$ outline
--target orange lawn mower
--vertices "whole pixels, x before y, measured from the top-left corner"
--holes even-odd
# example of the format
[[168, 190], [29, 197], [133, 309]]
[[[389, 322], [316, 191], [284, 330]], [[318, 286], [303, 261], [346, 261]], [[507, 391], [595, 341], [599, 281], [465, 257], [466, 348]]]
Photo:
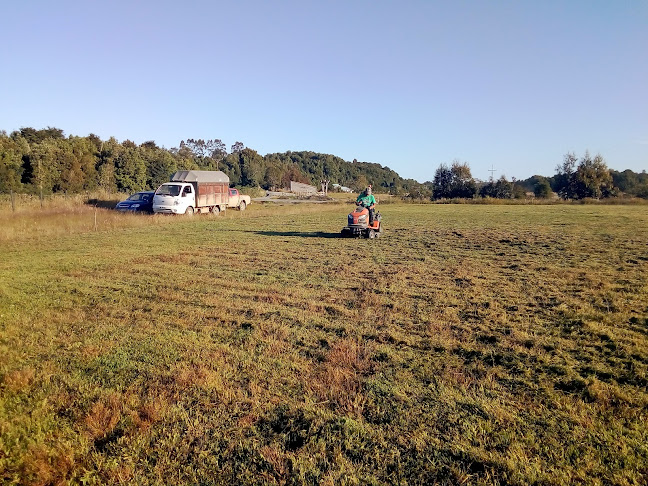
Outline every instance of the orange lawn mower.
[[[370, 209], [362, 205], [358, 205], [355, 210], [348, 215], [348, 225], [341, 230], [341, 235], [344, 237], [355, 237], [376, 238], [382, 235], [383, 230], [381, 222], [381, 216], [379, 212], [375, 214], [372, 220], [370, 222]], [[371, 208], [373, 211], [373, 204]]]

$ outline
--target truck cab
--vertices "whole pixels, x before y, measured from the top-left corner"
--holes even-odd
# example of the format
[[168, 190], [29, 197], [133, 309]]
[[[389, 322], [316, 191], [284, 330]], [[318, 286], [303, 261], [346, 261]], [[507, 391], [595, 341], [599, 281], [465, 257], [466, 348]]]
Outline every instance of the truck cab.
[[228, 195], [228, 199], [227, 208], [237, 208], [242, 211], [250, 204], [251, 200], [250, 196], [241, 194], [236, 188], [229, 188]]
[[161, 185], [155, 192], [153, 203], [153, 209], [155, 213], [180, 214], [192, 214], [196, 207], [195, 191], [193, 185], [188, 183], [174, 182], [169, 182]]

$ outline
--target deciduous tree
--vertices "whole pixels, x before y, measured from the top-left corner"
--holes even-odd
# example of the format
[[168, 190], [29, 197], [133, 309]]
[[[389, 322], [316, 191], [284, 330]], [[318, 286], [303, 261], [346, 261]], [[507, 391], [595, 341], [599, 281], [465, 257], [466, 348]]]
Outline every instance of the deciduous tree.
[[508, 181], [503, 174], [497, 181], [490, 181], [481, 188], [479, 192], [482, 197], [486, 197], [502, 199], [511, 199], [513, 196], [513, 183]]
[[246, 147], [240, 152], [238, 152], [241, 171], [241, 183], [246, 186], [252, 186], [256, 187], [260, 186], [263, 181], [263, 177], [265, 174], [265, 167], [263, 158], [255, 151]]
[[444, 163], [437, 169], [433, 183], [433, 199], [454, 198], [472, 198], [477, 193], [476, 184], [472, 176], [468, 164], [455, 160], [449, 169]]
[[587, 150], [579, 162], [575, 154], [569, 153], [564, 156], [563, 163], [557, 167], [557, 173], [555, 177], [555, 186], [554, 188], [563, 199], [580, 199], [589, 197], [594, 198], [608, 197], [614, 193], [613, 181], [610, 172], [601, 155], [597, 155], [592, 159]]
[[563, 162], [556, 167], [556, 174], [554, 179], [555, 183], [554, 189], [562, 199], [568, 199], [577, 197], [577, 190], [576, 167], [578, 159], [574, 153], [568, 153], [564, 155]]
[[29, 150], [27, 142], [22, 138], [13, 139], [7, 136], [5, 132], [0, 135], [0, 193], [11, 194], [18, 192], [22, 189], [22, 174], [24, 170], [22, 164], [22, 155]]
[[133, 147], [129, 144], [122, 144], [123, 149], [116, 157], [114, 161], [115, 171], [115, 179], [118, 190], [130, 193], [140, 191], [146, 187], [147, 175], [146, 164], [137, 147]]
[[541, 176], [537, 176], [537, 179], [533, 188], [534, 193], [535, 197], [539, 198], [546, 199], [550, 198], [553, 193], [549, 182], [546, 178]]
[[146, 168], [146, 187], [149, 189], [155, 189], [164, 182], [168, 182], [170, 178], [178, 169], [177, 160], [173, 157], [171, 153], [156, 146], [142, 144], [139, 149], [141, 155], [145, 162]]
[[576, 175], [578, 184], [578, 195], [581, 199], [586, 197], [599, 199], [602, 197], [608, 197], [612, 194], [613, 188], [612, 178], [609, 170], [602, 156], [599, 154], [592, 159], [587, 151], [584, 156], [580, 161], [576, 171]]
[[25, 172], [29, 174], [29, 178], [28, 182], [34, 191], [42, 196], [51, 193], [60, 186], [61, 169], [58, 163], [56, 140], [46, 139], [41, 142], [31, 145], [29, 156], [25, 161], [26, 167]]
[[436, 170], [433, 182], [433, 199], [443, 199], [451, 197], [452, 189], [452, 173], [449, 167], [442, 163]]

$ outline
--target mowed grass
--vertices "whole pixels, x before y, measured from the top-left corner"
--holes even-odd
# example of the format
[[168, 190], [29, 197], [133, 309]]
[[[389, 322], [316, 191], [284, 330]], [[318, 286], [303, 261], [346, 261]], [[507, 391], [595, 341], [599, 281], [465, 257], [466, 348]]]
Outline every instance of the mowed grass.
[[8, 484], [442, 484], [645, 484], [648, 468], [648, 215], [642, 206], [500, 206], [384, 204], [381, 210], [386, 234], [377, 240], [342, 239], [337, 236], [352, 205], [321, 205], [251, 206], [248, 211], [189, 218], [124, 216], [101, 210], [98, 227], [85, 221], [68, 230], [21, 238], [18, 230], [1, 240], [0, 287], [0, 482]]

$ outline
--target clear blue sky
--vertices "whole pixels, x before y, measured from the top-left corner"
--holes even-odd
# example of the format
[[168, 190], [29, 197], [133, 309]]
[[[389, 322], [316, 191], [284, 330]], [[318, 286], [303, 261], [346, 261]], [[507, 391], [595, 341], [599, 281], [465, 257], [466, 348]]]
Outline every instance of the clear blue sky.
[[0, 3], [0, 129], [9, 132], [24, 127], [63, 129], [66, 135], [96, 135], [141, 143], [150, 140], [170, 149], [188, 138], [220, 139], [229, 147], [238, 141], [262, 154], [307, 150], [386, 165], [408, 179], [432, 180], [439, 165], [457, 159], [470, 165], [474, 178], [487, 179], [491, 173], [522, 179], [535, 174], [552, 175], [566, 152], [601, 154], [611, 169], [648, 170], [648, 0], [385, 1], [381, 0], [98, 1], [21, 1]]

